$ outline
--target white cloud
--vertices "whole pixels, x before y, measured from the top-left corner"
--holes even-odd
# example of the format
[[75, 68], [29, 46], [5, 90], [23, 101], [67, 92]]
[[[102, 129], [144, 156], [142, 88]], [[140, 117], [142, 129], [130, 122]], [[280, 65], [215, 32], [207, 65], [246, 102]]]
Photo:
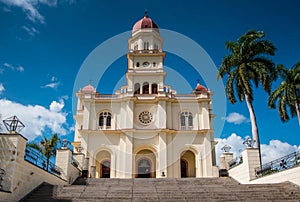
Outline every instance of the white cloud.
[[9, 69], [13, 71], [23, 72], [25, 70], [23, 66], [19, 65], [14, 65], [7, 63], [3, 63], [3, 66], [5, 69], [2, 69], [1, 67], [0, 72], [1, 73], [5, 72], [3, 71], [6, 69]]
[[53, 101], [49, 107], [49, 109], [39, 105], [25, 105], [8, 100], [4, 99], [0, 99], [0, 114], [2, 114], [2, 118], [4, 119], [15, 115], [25, 124], [25, 128], [21, 132], [24, 136], [30, 140], [32, 140], [38, 136], [43, 135], [46, 129], [51, 131], [53, 133], [57, 133], [60, 135], [65, 135], [70, 131], [66, 128], [68, 127], [66, 120], [67, 113], [61, 112], [64, 104]]
[[4, 93], [2, 92], [5, 91], [5, 89], [2, 83], [0, 83], [0, 94]]
[[237, 125], [242, 123], [250, 121], [243, 115], [235, 112], [231, 113], [226, 117], [224, 117], [221, 119], [228, 121], [226, 122], [232, 123]]
[[[25, 13], [27, 17], [31, 22], [38, 23], [45, 23], [45, 19], [43, 15], [38, 10], [41, 5], [52, 7], [56, 7], [58, 2], [57, 0], [0, 0], [0, 2], [2, 2], [7, 6], [11, 7], [12, 6], [21, 8]], [[74, 0], [65, 0], [62, 2], [71, 4], [75, 2]], [[6, 10], [12, 11], [8, 8]]]
[[53, 82], [55, 83], [51, 83], [44, 85], [46, 86], [42, 86], [42, 88], [53, 88], [54, 89], [58, 87], [59, 83], [57, 82]]
[[52, 76], [51, 79], [52, 82], [57, 81], [57, 78], [54, 76]]
[[52, 101], [52, 103], [50, 105], [50, 111], [55, 112], [61, 112], [62, 108], [63, 110], [64, 104], [64, 102], [61, 98], [60, 102]]
[[300, 145], [296, 146], [297, 145], [291, 145], [285, 142], [281, 142], [280, 140], [272, 140], [268, 143], [270, 144], [263, 144], [261, 145], [262, 155], [262, 162], [266, 163], [284, 156], [294, 152], [300, 150]]
[[31, 26], [22, 26], [22, 27], [29, 35], [34, 36], [35, 36], [35, 35], [40, 33], [37, 29]]
[[67, 100], [69, 99], [69, 96], [67, 95], [63, 95], [65, 96], [61, 96], [60, 99]]
[[23, 72], [24, 71], [24, 67], [23, 66], [20, 66], [16, 67], [16, 70], [19, 72]]
[[40, 13], [38, 10], [38, 7], [40, 4], [44, 4], [50, 6], [55, 6], [57, 1], [52, 2], [51, 0], [52, 4], [48, 3], [50, 1], [42, 0], [0, 0], [1, 1], [8, 6], [13, 6], [21, 8], [26, 14], [27, 18], [31, 21], [34, 22], [45, 23], [44, 18]]
[[58, 79], [54, 76], [51, 77], [51, 82], [50, 83], [40, 87], [43, 88], [50, 88], [55, 89], [59, 86], [60, 82], [56, 80]]
[[[262, 163], [267, 163], [271, 161], [292, 153], [292, 152], [300, 150], [300, 145], [296, 146], [297, 145], [291, 145], [285, 142], [281, 142], [280, 140], [272, 140], [267, 144], [261, 144]], [[223, 139], [217, 138], [216, 139], [218, 142], [215, 149], [216, 149], [216, 154], [217, 162], [219, 162], [219, 158], [222, 152], [221, 149], [225, 144], [229, 145], [233, 148], [229, 151], [233, 153], [234, 158], [240, 155], [242, 151], [246, 148], [243, 144], [244, 138], [235, 134], [236, 133], [232, 133], [229, 137]]]

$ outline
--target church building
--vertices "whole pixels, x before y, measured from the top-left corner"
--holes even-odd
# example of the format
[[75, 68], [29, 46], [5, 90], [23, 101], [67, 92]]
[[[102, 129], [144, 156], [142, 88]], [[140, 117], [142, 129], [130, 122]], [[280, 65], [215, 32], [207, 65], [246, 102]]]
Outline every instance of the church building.
[[198, 83], [196, 87], [186, 94], [177, 94], [175, 90], [165, 84], [164, 59], [167, 53], [163, 51], [163, 40], [160, 35], [159, 28], [155, 22], [146, 15], [134, 24], [131, 37], [128, 41], [128, 51], [127, 55], [128, 65], [126, 76], [127, 83], [114, 93], [109, 95], [98, 93], [95, 88], [90, 84], [79, 90], [76, 94], [78, 98], [76, 115], [74, 117], [76, 122], [74, 143], [74, 153], [83, 153], [86, 159], [85, 166], [90, 176], [98, 178], [153, 178], [212, 177], [218, 176], [215, 157], [215, 148], [212, 107], [212, 92]]

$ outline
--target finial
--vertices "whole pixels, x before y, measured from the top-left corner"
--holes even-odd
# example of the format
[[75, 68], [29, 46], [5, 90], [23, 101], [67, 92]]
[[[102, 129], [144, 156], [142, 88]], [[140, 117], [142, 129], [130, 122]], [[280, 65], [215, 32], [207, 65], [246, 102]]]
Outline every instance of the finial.
[[4, 120], [3, 121], [4, 124], [9, 133], [17, 133], [21, 131], [25, 126], [17, 117], [18, 116], [13, 116]]
[[144, 17], [147, 17], [148, 19], [148, 12], [146, 8], [144, 12]]
[[248, 136], [243, 143], [246, 147], [247, 145], [247, 148], [253, 148], [253, 146], [256, 141], [251, 139], [249, 136]]
[[226, 153], [230, 152], [231, 147], [229, 145], [226, 144], [221, 148], [222, 152], [223, 150], [225, 154]]

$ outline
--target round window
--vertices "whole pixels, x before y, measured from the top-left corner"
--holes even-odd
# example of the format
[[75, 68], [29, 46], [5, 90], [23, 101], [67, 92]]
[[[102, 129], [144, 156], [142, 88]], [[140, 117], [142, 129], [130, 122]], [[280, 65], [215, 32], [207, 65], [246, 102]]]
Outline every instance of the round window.
[[148, 125], [152, 122], [153, 118], [153, 115], [148, 111], [144, 111], [140, 113], [138, 118], [139, 118], [140, 123], [144, 125]]

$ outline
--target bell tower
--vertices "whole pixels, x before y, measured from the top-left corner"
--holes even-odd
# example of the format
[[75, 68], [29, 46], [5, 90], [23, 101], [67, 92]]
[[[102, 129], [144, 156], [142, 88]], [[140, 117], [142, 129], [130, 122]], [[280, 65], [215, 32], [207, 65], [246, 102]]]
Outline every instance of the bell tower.
[[127, 53], [128, 65], [128, 69], [126, 74], [127, 78], [128, 91], [132, 91], [134, 95], [139, 94], [157, 94], [164, 91], [164, 79], [166, 74], [163, 68], [163, 64], [166, 53], [162, 51], [163, 40], [160, 36], [159, 29], [156, 23], [150, 18], [149, 19], [148, 15], [146, 11], [144, 17], [135, 23], [132, 30], [132, 35], [130, 39], [129, 37], [128, 44], [129, 52]]

